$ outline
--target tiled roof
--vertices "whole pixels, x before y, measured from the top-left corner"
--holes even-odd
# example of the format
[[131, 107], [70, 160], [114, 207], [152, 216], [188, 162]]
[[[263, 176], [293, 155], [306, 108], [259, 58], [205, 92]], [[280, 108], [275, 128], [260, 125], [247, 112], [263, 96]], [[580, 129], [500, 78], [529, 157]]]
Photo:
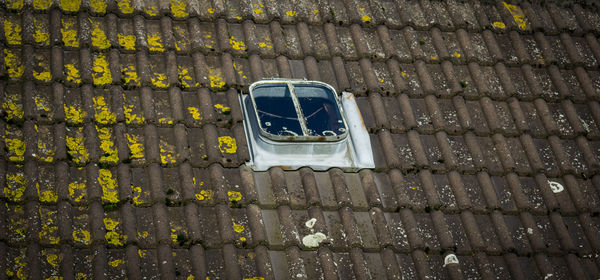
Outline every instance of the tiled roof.
[[[87, 278], [237, 279], [259, 277], [267, 279], [365, 279], [434, 278], [597, 279], [600, 275], [600, 54], [600, 14], [592, 6], [467, 1], [307, 0], [284, 1], [198, 0], [3, 0], [0, 9], [0, 107], [0, 186], [0, 278], [82, 279]], [[255, 80], [273, 77], [318, 79], [355, 94], [371, 139], [377, 168], [348, 174], [335, 167], [323, 173], [304, 168], [292, 172], [275, 167], [266, 172], [254, 172], [244, 164], [249, 158], [237, 93]], [[302, 238], [315, 232], [324, 233], [328, 239], [317, 248], [306, 247]], [[317, 220], [312, 230], [304, 224], [313, 217]], [[444, 261], [455, 254], [459, 263]]]

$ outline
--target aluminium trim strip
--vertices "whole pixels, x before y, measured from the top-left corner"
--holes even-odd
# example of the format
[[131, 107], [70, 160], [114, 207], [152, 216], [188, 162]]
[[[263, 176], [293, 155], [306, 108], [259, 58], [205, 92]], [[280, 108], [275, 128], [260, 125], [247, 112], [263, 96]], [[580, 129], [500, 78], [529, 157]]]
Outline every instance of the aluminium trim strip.
[[286, 82], [289, 91], [297, 114], [299, 123], [303, 133], [303, 136], [308, 137], [310, 136], [309, 131], [307, 127], [306, 120], [301, 109], [299, 101], [296, 95], [295, 89], [292, 84], [293, 83], [287, 82]]

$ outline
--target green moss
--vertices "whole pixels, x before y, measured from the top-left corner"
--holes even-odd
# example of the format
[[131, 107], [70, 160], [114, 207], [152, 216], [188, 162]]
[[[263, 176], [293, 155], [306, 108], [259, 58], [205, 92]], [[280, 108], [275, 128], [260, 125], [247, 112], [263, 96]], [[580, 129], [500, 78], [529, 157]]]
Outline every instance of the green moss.
[[111, 204], [107, 204], [103, 205], [104, 211], [106, 212], [111, 211], [117, 208], [119, 206], [115, 203], [109, 203]]

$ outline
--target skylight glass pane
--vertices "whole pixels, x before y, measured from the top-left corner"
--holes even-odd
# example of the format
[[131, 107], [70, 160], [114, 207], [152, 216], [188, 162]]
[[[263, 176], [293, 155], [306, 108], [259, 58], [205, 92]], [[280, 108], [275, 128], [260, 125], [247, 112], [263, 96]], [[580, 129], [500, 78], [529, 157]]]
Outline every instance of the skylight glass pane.
[[299, 85], [294, 85], [295, 92], [306, 120], [307, 127], [309, 131], [309, 136], [334, 136], [344, 134], [346, 129], [333, 92], [329, 89], [325, 87], [316, 85]]
[[260, 123], [263, 129], [268, 133], [280, 136], [303, 136], [302, 131], [289, 89], [286, 84], [268, 84], [256, 86], [253, 90], [253, 94]]

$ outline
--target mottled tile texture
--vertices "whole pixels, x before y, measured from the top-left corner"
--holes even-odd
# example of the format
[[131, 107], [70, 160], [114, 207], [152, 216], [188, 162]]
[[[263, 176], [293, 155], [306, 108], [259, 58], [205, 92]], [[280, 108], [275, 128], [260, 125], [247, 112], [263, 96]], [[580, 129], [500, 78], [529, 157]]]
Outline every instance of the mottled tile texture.
[[[592, 6], [468, 1], [304, 0], [210, 0], [1, 0], [0, 13], [0, 279], [402, 279], [597, 279], [600, 275], [600, 42], [600, 13]], [[237, 95], [255, 81], [273, 77], [315, 79], [355, 94], [371, 139], [377, 168], [350, 174], [334, 167], [324, 173], [307, 168], [291, 171], [275, 167], [266, 172], [254, 172], [244, 165], [249, 156]], [[302, 237], [319, 231], [328, 238], [317, 248], [307, 247]], [[304, 224], [313, 217], [316, 222], [311, 230]], [[459, 262], [444, 263], [451, 253]]]

